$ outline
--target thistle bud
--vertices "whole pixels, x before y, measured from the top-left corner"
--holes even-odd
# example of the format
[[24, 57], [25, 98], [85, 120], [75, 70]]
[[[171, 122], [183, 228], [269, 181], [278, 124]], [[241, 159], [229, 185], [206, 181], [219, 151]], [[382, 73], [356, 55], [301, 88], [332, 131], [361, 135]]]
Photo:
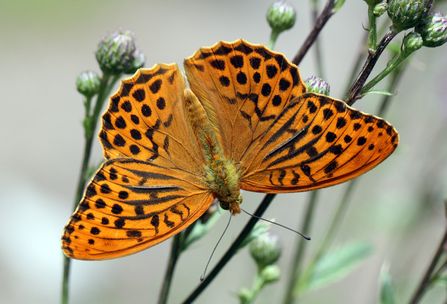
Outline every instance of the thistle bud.
[[134, 63], [136, 47], [133, 35], [130, 31], [124, 31], [118, 30], [106, 35], [99, 44], [96, 53], [96, 57], [101, 69], [105, 74], [118, 75], [134, 69], [134, 65], [139, 63]]
[[282, 32], [291, 28], [292, 28], [296, 20], [296, 12], [294, 8], [290, 3], [281, 1], [275, 1], [270, 7], [267, 12], [267, 20], [271, 27], [273, 31]]
[[136, 71], [144, 66], [145, 62], [146, 59], [144, 54], [138, 49], [136, 49], [133, 55], [134, 59], [131, 65], [131, 67], [125, 70], [124, 69], [124, 73], [129, 74], [134, 74]]
[[394, 28], [399, 31], [405, 30], [413, 27], [417, 25], [425, 19], [429, 13], [430, 9], [431, 9], [433, 0], [388, 0], [388, 14], [393, 23]]
[[250, 253], [260, 269], [262, 269], [269, 265], [274, 264], [278, 260], [280, 256], [282, 251], [282, 247], [279, 238], [276, 234], [270, 233], [264, 233], [250, 243]]
[[328, 83], [324, 80], [315, 76], [311, 76], [304, 81], [307, 87], [307, 92], [312, 92], [328, 96], [330, 92], [330, 87]]
[[98, 93], [100, 85], [100, 78], [97, 73], [94, 72], [90, 70], [82, 72], [76, 79], [76, 84], [78, 92], [88, 98], [92, 97], [96, 94]]
[[416, 27], [416, 31], [420, 33], [422, 37], [423, 41], [423, 45], [427, 47], [437, 47], [443, 45], [447, 40], [447, 18], [440, 13], [438, 11], [437, 13], [431, 14], [422, 22]]
[[408, 56], [415, 51], [420, 49], [423, 45], [423, 41], [421, 36], [419, 33], [415, 32], [410, 32], [404, 37], [401, 48], [402, 55], [404, 58]]
[[373, 13], [375, 17], [379, 17], [384, 14], [387, 10], [388, 8], [388, 4], [386, 3], [380, 3], [376, 5], [375, 4], [373, 11]]
[[264, 284], [267, 284], [272, 283], [280, 279], [280, 268], [276, 265], [270, 265], [266, 267], [261, 271], [260, 276], [262, 279]]

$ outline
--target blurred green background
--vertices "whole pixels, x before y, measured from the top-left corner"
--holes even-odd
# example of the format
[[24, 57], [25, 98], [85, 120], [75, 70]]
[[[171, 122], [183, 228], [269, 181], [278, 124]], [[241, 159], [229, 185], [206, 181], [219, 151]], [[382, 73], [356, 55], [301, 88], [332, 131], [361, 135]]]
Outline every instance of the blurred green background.
[[[241, 38], [255, 44], [267, 44], [271, 32], [264, 15], [273, 1], [85, 1], [46, 0], [14, 1], [0, 0], [0, 7], [0, 174], [0, 303], [59, 303], [62, 277], [61, 232], [71, 213], [84, 143], [81, 123], [84, 115], [83, 98], [75, 89], [75, 79], [82, 70], [91, 69], [100, 72], [93, 54], [101, 36], [120, 27], [134, 32], [140, 49], [147, 57], [146, 68], [160, 62], [180, 64], [201, 46], [210, 46], [220, 40], [232, 41]], [[406, 303], [428, 264], [445, 228], [444, 201], [447, 197], [447, 49], [446, 45], [436, 49], [423, 48], [413, 56], [385, 118], [395, 126], [402, 138], [398, 150], [376, 169], [362, 177], [342, 226], [333, 244], [337, 245], [352, 240], [365, 240], [373, 243], [374, 251], [370, 258], [345, 279], [327, 288], [304, 295], [301, 303], [377, 303], [378, 277], [383, 262], [388, 263], [396, 285], [398, 300]], [[170, 240], [144, 252], [121, 259], [99, 262], [73, 261], [70, 285], [70, 303], [156, 303], [170, 248]], [[327, 24], [321, 36], [325, 78], [331, 86], [331, 96], [341, 99], [364, 33], [362, 26], [367, 27], [366, 3], [347, 0], [344, 6]], [[177, 267], [169, 303], [179, 303], [196, 286], [210, 253], [225, 225], [227, 216], [223, 217], [211, 232], [182, 256]], [[256, 267], [245, 249], [237, 255], [195, 303], [239, 303], [234, 293], [244, 286], [251, 286]], [[280, 36], [274, 49], [292, 60], [311, 28], [310, 0], [291, 0], [299, 15], [294, 27]], [[298, 228], [309, 193], [279, 195], [264, 216], [292, 228]], [[282, 239], [284, 250], [279, 263], [284, 275], [278, 283], [268, 286], [256, 303], [278, 303], [282, 298], [296, 236], [288, 231], [273, 227]], [[310, 250], [315, 250], [345, 185], [323, 190], [311, 235]], [[233, 221], [214, 257], [212, 264], [218, 260], [249, 218], [240, 214]], [[317, 73], [312, 49], [300, 65], [301, 76], [306, 78]], [[380, 98], [370, 95], [354, 105], [363, 111], [376, 114]], [[243, 205], [247, 211], [254, 211], [263, 195], [245, 192]], [[435, 288], [422, 303], [439, 303], [446, 297], [444, 288]], [[103, 157], [97, 140], [93, 152], [93, 161], [98, 164]], [[386, 61], [383, 57], [374, 72], [383, 68]], [[437, 8], [447, 14], [445, 2]], [[383, 81], [376, 89], [386, 88]]]

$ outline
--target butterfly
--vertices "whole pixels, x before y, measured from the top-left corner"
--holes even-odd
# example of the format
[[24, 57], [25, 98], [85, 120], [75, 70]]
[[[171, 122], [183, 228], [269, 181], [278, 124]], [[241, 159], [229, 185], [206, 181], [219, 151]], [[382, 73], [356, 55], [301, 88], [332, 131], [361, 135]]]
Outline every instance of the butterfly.
[[396, 149], [399, 138], [396, 130], [385, 120], [353, 109], [340, 100], [314, 93], [306, 93], [306, 87], [296, 66], [292, 64], [281, 54], [243, 40], [232, 42], [218, 42], [214, 46], [201, 48], [183, 62], [189, 89], [177, 64], [156, 64], [150, 69], [141, 69], [132, 77], [122, 81], [118, 92], [111, 96], [108, 108], [102, 117], [102, 125], [99, 135], [105, 160], [86, 188], [83, 198], [63, 231], [62, 248], [67, 257], [84, 260], [99, 260], [117, 258], [135, 253], [157, 244], [175, 235], [197, 220], [217, 198], [222, 208], [235, 215], [239, 213], [242, 200], [240, 189], [266, 193], [283, 193], [313, 190], [338, 184], [354, 178], [377, 166]]

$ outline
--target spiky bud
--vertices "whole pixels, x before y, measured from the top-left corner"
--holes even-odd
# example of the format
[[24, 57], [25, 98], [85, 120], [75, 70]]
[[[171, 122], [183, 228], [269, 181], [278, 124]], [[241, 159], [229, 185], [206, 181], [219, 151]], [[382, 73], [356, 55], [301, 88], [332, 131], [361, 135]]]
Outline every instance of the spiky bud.
[[423, 41], [423, 45], [427, 47], [437, 47], [443, 45], [447, 40], [447, 17], [438, 12], [431, 14], [421, 23], [416, 27], [416, 31], [420, 33], [422, 37]]
[[307, 87], [307, 92], [312, 92], [328, 96], [330, 92], [330, 85], [324, 80], [320, 78], [315, 76], [311, 76], [304, 81]]
[[388, 0], [388, 14], [393, 23], [394, 28], [399, 31], [405, 30], [416, 26], [426, 18], [432, 6], [433, 0]]
[[90, 70], [82, 72], [76, 79], [76, 84], [78, 92], [88, 98], [92, 97], [96, 94], [98, 93], [100, 85], [100, 78], [97, 73], [94, 72]]
[[144, 54], [138, 49], [136, 49], [133, 55], [134, 59], [129, 69], [124, 70], [124, 73], [129, 74], [134, 74], [137, 70], [141, 68], [145, 65], [145, 61], [146, 59]]
[[279, 33], [292, 28], [296, 20], [296, 12], [294, 8], [290, 3], [282, 1], [275, 1], [269, 8], [267, 12], [267, 20], [272, 29], [273, 30], [279, 32]]
[[375, 17], [379, 17], [384, 14], [387, 10], [388, 8], [388, 4], [386, 3], [380, 3], [376, 5], [375, 4], [373, 11], [373, 13]]
[[[102, 38], [102, 41], [98, 44], [98, 48], [96, 52], [96, 57], [101, 69], [105, 74], [114, 75], [118, 75], [123, 73], [134, 72], [136, 71], [135, 66], [141, 66], [141, 58], [144, 65], [144, 54], [142, 58], [140, 53], [136, 48], [133, 33], [129, 31], [118, 30], [111, 33]], [[137, 54], [137, 61], [135, 61], [136, 57]]]
[[401, 47], [402, 56], [405, 57], [409, 56], [409, 55], [415, 51], [419, 50], [423, 45], [423, 40], [420, 34], [416, 32], [409, 32], [404, 38]]
[[260, 269], [264, 268], [269, 265], [274, 264], [278, 260], [280, 256], [282, 251], [282, 247], [278, 235], [268, 232], [261, 235], [254, 240], [250, 244], [250, 253]]

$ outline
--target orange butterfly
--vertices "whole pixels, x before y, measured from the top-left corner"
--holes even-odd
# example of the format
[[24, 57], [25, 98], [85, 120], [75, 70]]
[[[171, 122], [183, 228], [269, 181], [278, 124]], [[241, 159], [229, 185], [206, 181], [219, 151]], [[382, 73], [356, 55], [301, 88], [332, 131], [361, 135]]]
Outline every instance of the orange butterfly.
[[333, 98], [313, 93], [307, 93], [297, 67], [289, 62], [282, 54], [271, 51], [261, 45], [252, 45], [241, 39], [231, 43], [219, 42], [211, 48], [202, 48], [185, 60], [184, 65], [190, 89], [176, 64], [158, 64], [150, 69], [141, 69], [131, 78], [122, 81], [120, 89], [111, 97], [108, 109], [103, 116], [102, 128], [99, 134], [106, 161], [91, 180], [79, 205], [63, 232], [62, 247], [65, 254], [72, 258], [87, 260], [111, 259], [132, 254], [157, 244], [180, 232], [200, 217], [217, 197], [222, 208], [238, 215], [242, 200], [240, 189], [268, 193], [307, 191], [334, 185], [354, 178], [370, 170], [389, 156], [397, 147], [398, 135], [395, 129], [383, 119], [360, 112]]

